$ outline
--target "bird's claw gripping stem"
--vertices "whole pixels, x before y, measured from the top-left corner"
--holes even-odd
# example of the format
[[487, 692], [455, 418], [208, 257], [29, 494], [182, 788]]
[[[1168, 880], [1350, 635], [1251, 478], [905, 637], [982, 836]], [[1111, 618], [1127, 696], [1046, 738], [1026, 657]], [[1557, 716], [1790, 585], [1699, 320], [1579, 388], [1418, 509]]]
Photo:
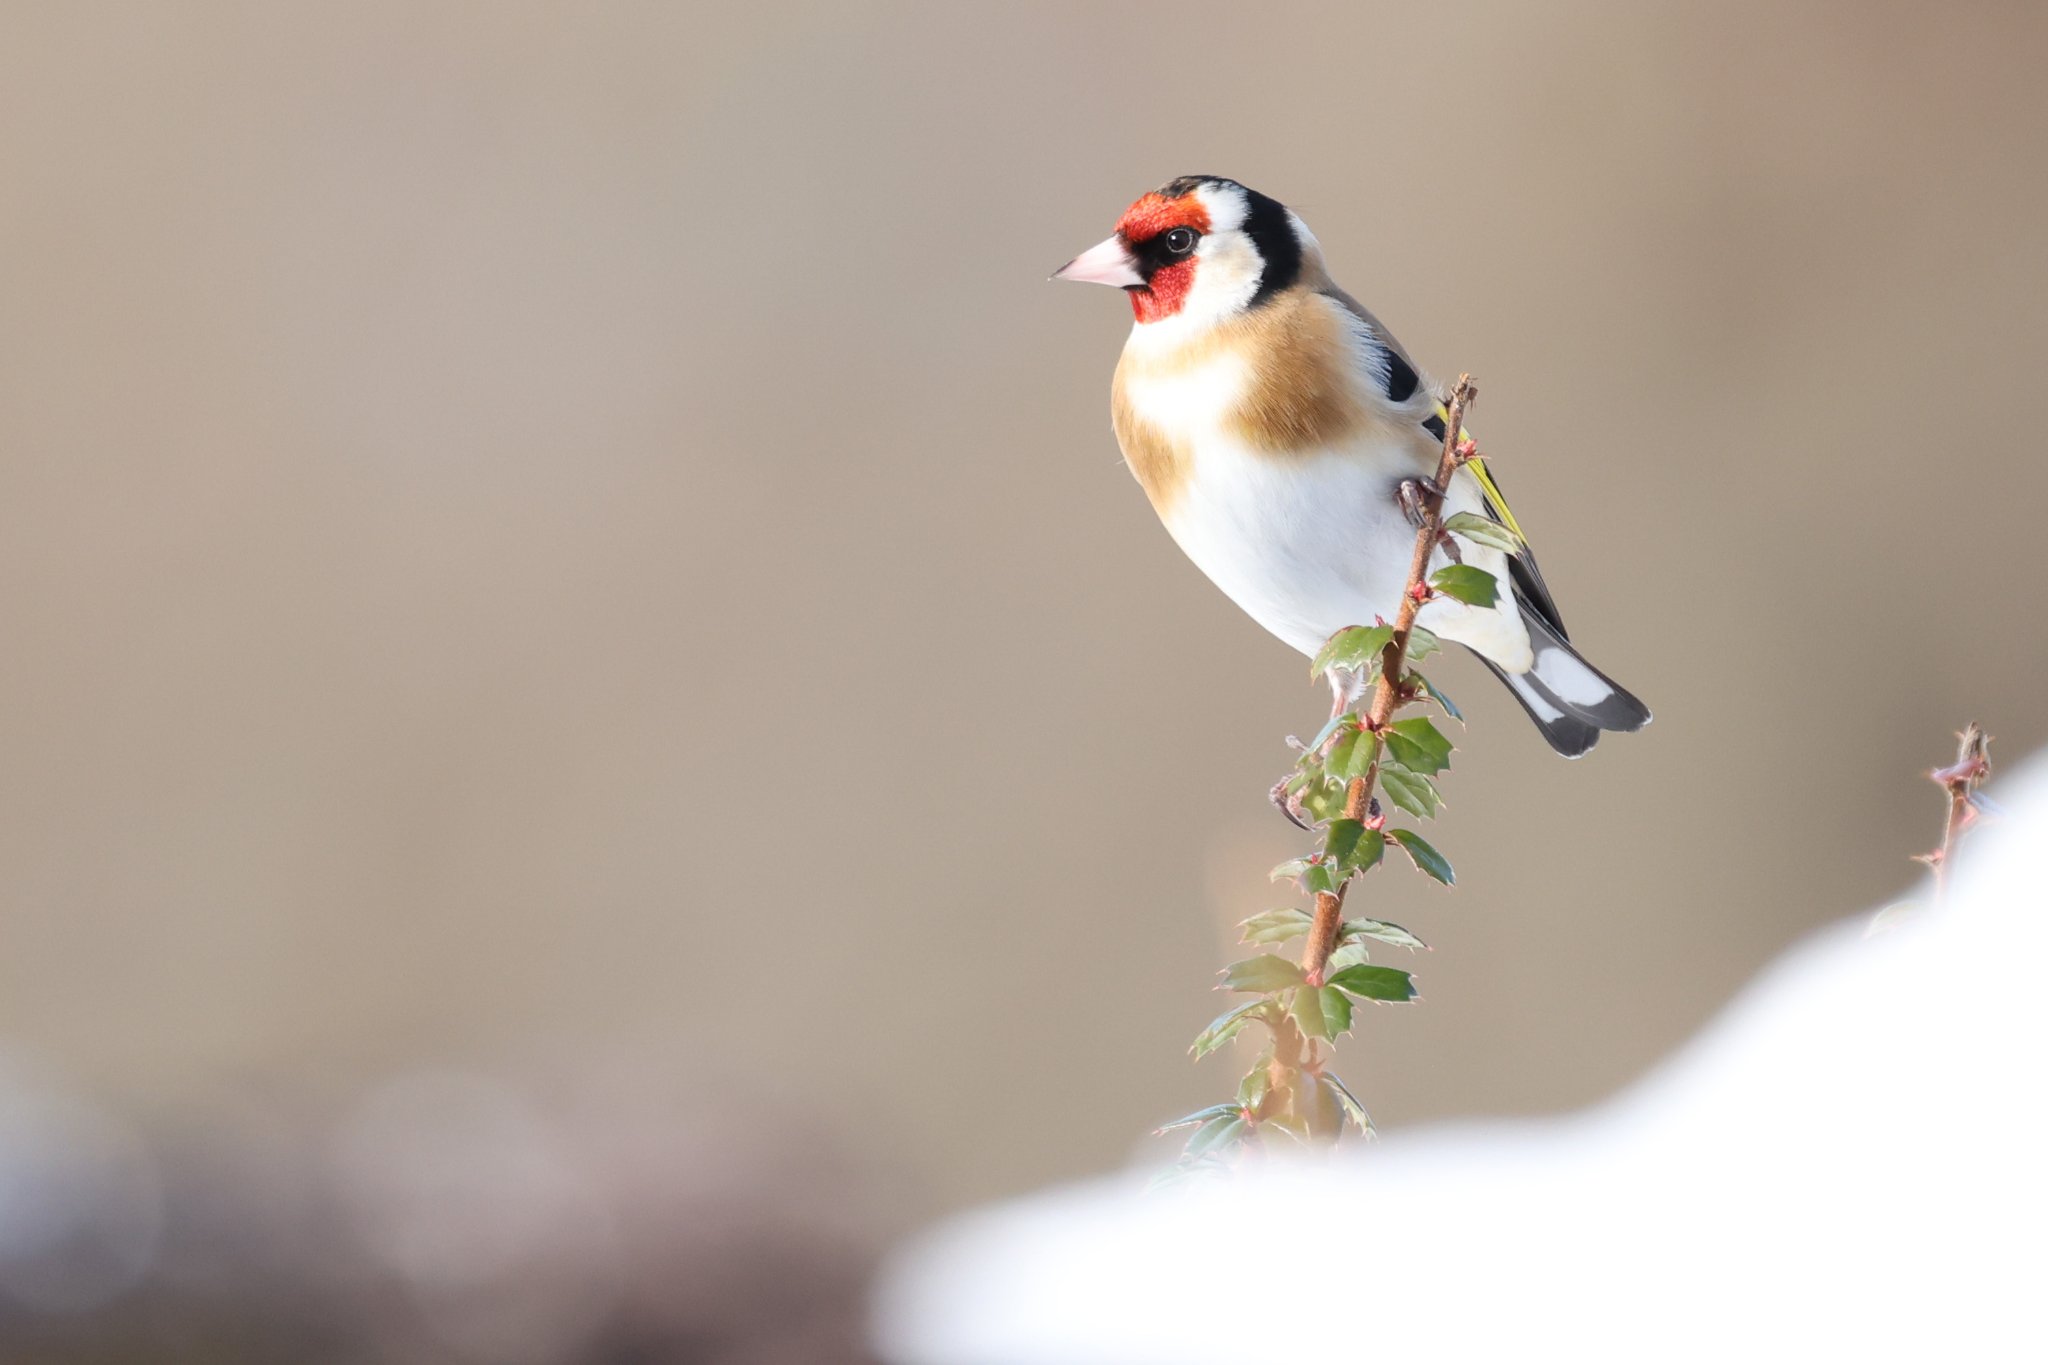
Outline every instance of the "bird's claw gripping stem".
[[1295, 826], [1304, 831], [1309, 831], [1312, 827], [1305, 818], [1306, 813], [1297, 794], [1288, 789], [1294, 775], [1290, 774], [1275, 784], [1269, 792], [1269, 798], [1277, 809]]
[[[1426, 524], [1432, 502], [1440, 507], [1446, 491], [1433, 480], [1426, 478], [1410, 478], [1402, 480], [1396, 489], [1396, 499], [1411, 527], [1419, 531]], [[1444, 554], [1454, 563], [1463, 563], [1454, 539], [1446, 533], [1439, 533], [1438, 544]]]
[[1396, 489], [1396, 500], [1412, 527], [1418, 530], [1426, 523], [1430, 504], [1441, 501], [1446, 492], [1431, 479], [1422, 477], [1412, 477], [1401, 480]]

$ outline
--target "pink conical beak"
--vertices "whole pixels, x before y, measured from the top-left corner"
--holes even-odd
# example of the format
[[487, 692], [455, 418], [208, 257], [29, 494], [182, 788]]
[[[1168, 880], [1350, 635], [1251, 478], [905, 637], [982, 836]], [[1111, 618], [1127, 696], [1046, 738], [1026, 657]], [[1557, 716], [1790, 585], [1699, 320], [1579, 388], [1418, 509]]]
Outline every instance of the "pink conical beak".
[[1086, 251], [1053, 274], [1053, 279], [1095, 283], [1121, 288], [1144, 286], [1145, 279], [1138, 271], [1127, 249], [1118, 237], [1113, 236]]

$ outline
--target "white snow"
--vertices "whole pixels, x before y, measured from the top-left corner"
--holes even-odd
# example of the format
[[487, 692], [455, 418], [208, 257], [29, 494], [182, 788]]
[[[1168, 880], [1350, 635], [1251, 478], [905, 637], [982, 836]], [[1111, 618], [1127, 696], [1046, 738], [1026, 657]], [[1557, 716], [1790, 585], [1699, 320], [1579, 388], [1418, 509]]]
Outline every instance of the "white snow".
[[2042, 1242], [2048, 1218], [2043, 1086], [2048, 1037], [2048, 909], [2036, 851], [2048, 845], [2048, 763], [1994, 788], [2011, 813], [1965, 845], [1949, 910], [1866, 939], [1867, 916], [1817, 934], [1787, 953], [1660, 1070], [1610, 1103], [1569, 1119], [1416, 1131], [1337, 1158], [1147, 1195], [1142, 1172], [1058, 1190], [965, 1215], [901, 1251], [877, 1298], [877, 1340], [892, 1365], [1181, 1365], [1270, 1360], [1991, 1360], [2048, 1358]]

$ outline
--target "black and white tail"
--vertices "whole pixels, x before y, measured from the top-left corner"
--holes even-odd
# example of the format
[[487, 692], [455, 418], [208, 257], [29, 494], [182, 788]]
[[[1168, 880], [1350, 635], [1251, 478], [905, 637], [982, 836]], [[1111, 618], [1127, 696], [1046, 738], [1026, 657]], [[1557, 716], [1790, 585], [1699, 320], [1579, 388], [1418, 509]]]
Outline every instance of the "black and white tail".
[[1578, 757], [1593, 747], [1601, 731], [1633, 732], [1650, 722], [1652, 713], [1643, 703], [1585, 661], [1560, 633], [1535, 611], [1522, 612], [1536, 659], [1527, 673], [1513, 674], [1480, 657], [1516, 696], [1553, 749], [1566, 757]]

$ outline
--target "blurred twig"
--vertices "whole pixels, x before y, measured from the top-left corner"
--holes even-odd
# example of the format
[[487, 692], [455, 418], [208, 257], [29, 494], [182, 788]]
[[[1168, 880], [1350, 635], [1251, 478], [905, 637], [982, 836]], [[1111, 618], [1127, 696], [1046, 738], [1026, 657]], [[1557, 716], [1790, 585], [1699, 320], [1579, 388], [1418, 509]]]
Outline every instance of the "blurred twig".
[[1945, 790], [1947, 805], [1941, 844], [1935, 851], [1918, 858], [1931, 868], [1935, 886], [1935, 903], [1938, 909], [1945, 900], [1950, 868], [1961, 838], [1977, 822], [1980, 812], [1977, 790], [1989, 777], [1991, 769], [1988, 753], [1989, 737], [1977, 722], [1971, 721], [1960, 734], [1954, 764], [1933, 770], [1928, 776]]

